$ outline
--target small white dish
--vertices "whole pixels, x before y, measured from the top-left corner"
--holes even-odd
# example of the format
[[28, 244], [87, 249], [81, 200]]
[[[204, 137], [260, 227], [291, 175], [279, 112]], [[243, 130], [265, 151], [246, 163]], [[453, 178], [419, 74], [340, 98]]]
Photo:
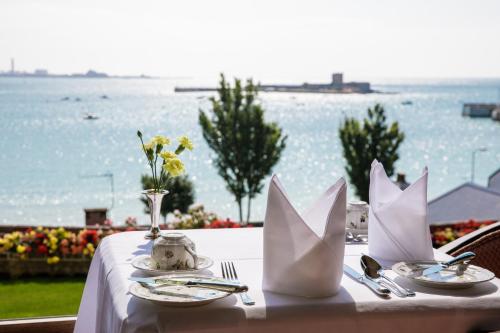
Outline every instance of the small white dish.
[[480, 283], [487, 282], [495, 277], [494, 273], [486, 269], [473, 265], [469, 265], [463, 275], [457, 275], [456, 270], [458, 266], [454, 266], [444, 269], [437, 273], [426, 276], [421, 275], [423, 270], [439, 262], [433, 261], [412, 261], [410, 262], [400, 262], [393, 265], [392, 270], [400, 276], [421, 285], [428, 287], [446, 289], [459, 289], [468, 288]]
[[[138, 282], [133, 282], [128, 290], [131, 294], [139, 298], [153, 302], [164, 306], [179, 307], [190, 307], [204, 305], [226, 297], [231, 294], [223, 291], [196, 287], [191, 287], [179, 285], [159, 285], [155, 287], [147, 287]], [[187, 275], [172, 274], [164, 276], [167, 278], [188, 279], [195, 277], [198, 278], [202, 277], [211, 278], [210, 276], [196, 275]]]
[[132, 262], [132, 266], [137, 269], [141, 271], [150, 275], [157, 275], [174, 274], [184, 274], [197, 273], [202, 271], [212, 266], [214, 261], [206, 256], [198, 255], [198, 266], [196, 269], [178, 270], [164, 270], [156, 269], [153, 265], [153, 261], [150, 255], [143, 255], [135, 258]]

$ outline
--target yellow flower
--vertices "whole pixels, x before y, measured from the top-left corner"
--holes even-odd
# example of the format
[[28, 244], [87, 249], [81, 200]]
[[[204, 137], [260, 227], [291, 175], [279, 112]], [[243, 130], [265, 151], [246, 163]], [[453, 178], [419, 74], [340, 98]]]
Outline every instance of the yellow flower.
[[165, 151], [165, 152], [160, 153], [160, 155], [164, 160], [168, 160], [173, 158], [177, 158], [179, 156], [173, 152], [169, 151]]
[[17, 245], [16, 249], [17, 253], [21, 254], [25, 252], [26, 251], [26, 247], [22, 245]]
[[14, 245], [14, 243], [7, 239], [4, 244], [4, 250], [8, 250], [12, 248]]
[[147, 150], [153, 150], [154, 143], [152, 142], [148, 142], [150, 143], [145, 143], [144, 145], [144, 149]]
[[185, 148], [186, 149], [190, 150], [190, 151], [194, 149], [194, 146], [191, 140], [186, 136], [181, 136], [178, 140], [181, 146]]
[[164, 136], [160, 135], [157, 135], [152, 138], [151, 142], [155, 144], [165, 146], [170, 144], [170, 139]]
[[60, 260], [61, 259], [57, 256], [55, 256], [47, 258], [47, 263], [50, 264], [57, 264]]
[[180, 159], [176, 158], [172, 158], [167, 161], [163, 166], [163, 167], [172, 177], [176, 177], [180, 175], [184, 172], [184, 165]]

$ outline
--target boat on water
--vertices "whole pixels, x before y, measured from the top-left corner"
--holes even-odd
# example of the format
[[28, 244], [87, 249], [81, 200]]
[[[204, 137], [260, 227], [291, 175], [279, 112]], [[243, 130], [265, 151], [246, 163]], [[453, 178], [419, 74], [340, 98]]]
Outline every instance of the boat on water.
[[93, 114], [88, 113], [82, 118], [85, 120], [95, 120], [99, 119], [99, 117]]
[[409, 100], [406, 100], [401, 103], [403, 105], [413, 105], [413, 102]]

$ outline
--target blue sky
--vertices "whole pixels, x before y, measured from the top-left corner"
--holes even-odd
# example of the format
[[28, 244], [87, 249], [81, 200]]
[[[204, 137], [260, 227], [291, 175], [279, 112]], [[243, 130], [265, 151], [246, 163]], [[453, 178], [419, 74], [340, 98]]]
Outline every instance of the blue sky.
[[252, 76], [261, 81], [271, 82], [306, 81], [326, 81], [332, 71], [343, 71], [348, 79], [424, 77], [500, 77], [500, 18], [500, 1], [490, 0], [466, 1], [460, 0], [420, 1], [372, 0], [345, 1], [325, 0], [250, 1], [228, 0], [203, 1], [185, 0], [134, 1], [122, 0], [2, 0], [0, 4], [0, 69], [8, 69], [10, 58], [15, 57], [18, 69], [46, 68], [53, 73], [80, 72], [92, 68], [114, 74], [147, 74], [167, 76], [185, 76], [212, 80], [221, 70], [229, 75]]

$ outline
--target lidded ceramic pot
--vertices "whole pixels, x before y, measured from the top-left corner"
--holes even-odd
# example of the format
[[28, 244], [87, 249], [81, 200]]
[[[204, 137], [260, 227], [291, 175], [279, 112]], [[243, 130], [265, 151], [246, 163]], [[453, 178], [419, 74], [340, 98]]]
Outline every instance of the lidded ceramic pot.
[[153, 265], [155, 269], [166, 270], [181, 270], [196, 269], [198, 264], [198, 259], [194, 242], [185, 235], [178, 232], [171, 232], [160, 236], [159, 238], [155, 239], [151, 255]]
[[350, 201], [347, 206], [346, 225], [346, 229], [354, 234], [366, 234], [368, 230], [368, 221], [369, 205], [364, 201]]

